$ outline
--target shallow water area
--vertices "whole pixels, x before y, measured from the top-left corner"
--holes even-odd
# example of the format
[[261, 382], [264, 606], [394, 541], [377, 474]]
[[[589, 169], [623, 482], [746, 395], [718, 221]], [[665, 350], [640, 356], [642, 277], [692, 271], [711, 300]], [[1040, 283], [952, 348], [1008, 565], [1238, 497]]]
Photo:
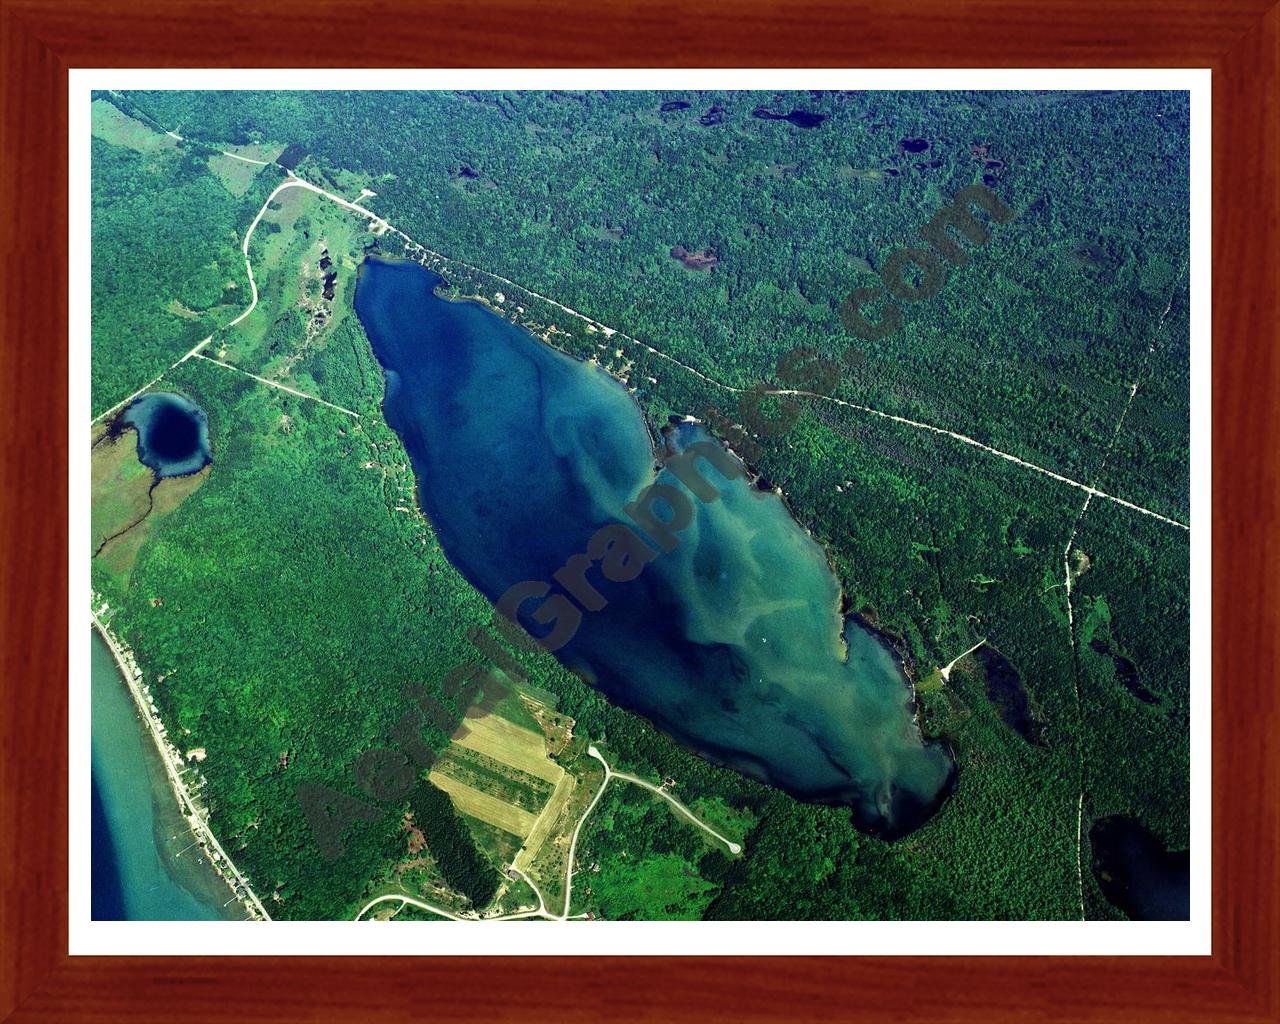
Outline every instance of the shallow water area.
[[538, 635], [547, 633], [528, 616], [559, 606], [566, 621], [574, 617], [569, 593], [589, 604], [557, 658], [599, 688], [613, 702], [637, 713], [698, 754], [809, 801], [849, 805], [859, 826], [890, 837], [909, 831], [930, 817], [952, 779], [952, 761], [939, 745], [922, 741], [911, 710], [909, 685], [899, 662], [875, 632], [840, 615], [840, 589], [822, 548], [797, 524], [776, 494], [754, 488], [731, 457], [698, 424], [684, 423], [665, 435], [665, 450], [657, 452], [639, 407], [620, 384], [597, 367], [566, 357], [477, 303], [447, 301], [433, 293], [441, 278], [416, 264], [369, 259], [363, 266], [354, 304], [387, 377], [384, 413], [405, 444], [418, 478], [421, 502], [451, 562], [493, 602], [521, 581], [549, 581], [606, 526], [639, 527], [625, 509], [654, 482], [679, 490], [687, 486], [670, 468], [679, 452], [705, 442], [738, 470], [722, 476], [705, 458], [698, 465], [715, 496], [706, 499], [687, 492], [691, 511], [670, 551], [648, 533], [654, 554], [631, 579], [609, 581], [593, 563], [581, 583], [555, 583], [545, 602], [525, 601], [520, 619]]
[[107, 645], [95, 629], [91, 642], [92, 736], [91, 912], [93, 920], [237, 920], [245, 916], [229, 888], [207, 863], [179, 810], [159, 756]]

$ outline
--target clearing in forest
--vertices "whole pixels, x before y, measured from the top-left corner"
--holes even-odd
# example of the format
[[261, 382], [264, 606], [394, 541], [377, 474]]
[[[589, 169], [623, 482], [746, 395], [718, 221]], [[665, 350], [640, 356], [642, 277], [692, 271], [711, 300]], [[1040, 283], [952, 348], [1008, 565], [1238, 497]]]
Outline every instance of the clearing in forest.
[[[569, 795], [574, 791], [576, 780], [549, 756], [549, 744], [554, 744], [559, 735], [549, 738], [542, 726], [543, 717], [556, 723], [565, 736], [571, 735], [572, 719], [554, 714], [554, 708], [523, 692], [506, 709], [474, 710], [462, 723], [428, 777], [432, 783], [447, 793], [460, 813], [515, 837], [522, 851], [520, 859], [528, 863], [547, 839]], [[478, 840], [487, 847], [496, 846], [486, 829], [476, 829]], [[504, 860], [518, 846], [514, 840], [498, 851]]]

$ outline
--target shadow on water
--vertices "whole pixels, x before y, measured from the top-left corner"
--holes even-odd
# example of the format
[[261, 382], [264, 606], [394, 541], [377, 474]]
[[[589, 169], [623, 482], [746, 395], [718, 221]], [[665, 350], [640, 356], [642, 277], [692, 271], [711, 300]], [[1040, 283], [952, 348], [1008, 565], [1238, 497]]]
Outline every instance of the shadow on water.
[[1141, 683], [1136, 666], [1130, 659], [1113, 650], [1108, 642], [1095, 636], [1088, 644], [1092, 650], [1111, 658], [1118, 678], [1132, 696], [1147, 704], [1159, 704], [1159, 698]]

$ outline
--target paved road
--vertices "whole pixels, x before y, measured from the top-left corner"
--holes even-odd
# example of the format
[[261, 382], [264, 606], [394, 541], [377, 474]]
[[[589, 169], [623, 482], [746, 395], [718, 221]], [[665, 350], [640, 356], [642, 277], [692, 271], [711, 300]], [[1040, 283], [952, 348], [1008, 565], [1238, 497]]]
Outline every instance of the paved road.
[[386, 894], [369, 901], [356, 915], [355, 920], [360, 920], [372, 907], [389, 902], [398, 902], [412, 905], [452, 920], [463, 921], [505, 921], [538, 917], [555, 921], [578, 920], [584, 918], [585, 914], [569, 915], [576, 849], [582, 828], [603, 795], [610, 781], [616, 778], [638, 785], [661, 796], [672, 804], [677, 811], [721, 842], [734, 854], [741, 853], [742, 846], [722, 835], [701, 820], [681, 802], [660, 787], [628, 773], [614, 771], [593, 744], [588, 749], [589, 755], [601, 763], [605, 772], [601, 785], [576, 825], [571, 841], [566, 870], [564, 910], [559, 914], [550, 913], [542, 892], [526, 873], [513, 865], [511, 869], [529, 885], [539, 900], [538, 909], [492, 918], [483, 918], [474, 913], [463, 916], [403, 894]]

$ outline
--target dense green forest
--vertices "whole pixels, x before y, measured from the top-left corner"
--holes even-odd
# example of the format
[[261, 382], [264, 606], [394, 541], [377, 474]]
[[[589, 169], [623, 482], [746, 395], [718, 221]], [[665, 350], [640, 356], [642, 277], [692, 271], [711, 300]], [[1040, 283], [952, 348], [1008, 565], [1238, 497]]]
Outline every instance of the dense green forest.
[[[908, 308], [900, 335], [861, 345], [867, 361], [847, 392], [887, 411], [928, 420], [945, 411], [944, 426], [1071, 475], [1096, 471], [1143, 348], [1137, 341], [1156, 320], [1184, 266], [1188, 235], [1188, 100], [1174, 93], [829, 93], [824, 95], [595, 93], [130, 93], [130, 99], [156, 119], [202, 137], [242, 142], [283, 137], [309, 150], [298, 171], [324, 182], [343, 168], [368, 175], [379, 212], [424, 244], [525, 285], [650, 343], [731, 384], [769, 377], [778, 354], [804, 343], [837, 355], [849, 344], [837, 308], [851, 287], [871, 284], [890, 252], [918, 238], [918, 232], [960, 187], [984, 179], [1018, 214], [968, 266], [955, 271], [938, 297]], [[1154, 451], [1185, 438], [1186, 360], [1174, 360], [1163, 386], [1149, 391]], [[811, 129], [751, 116], [759, 106], [827, 112], [830, 119]], [[717, 254], [713, 270], [692, 272], [669, 254], [674, 246]], [[1185, 479], [1166, 480], [1164, 512], [1185, 511]], [[929, 144], [922, 153], [902, 146], [914, 138]], [[662, 114], [663, 101], [691, 104]]]
[[487, 906], [499, 886], [499, 874], [477, 848], [474, 840], [445, 793], [423, 779], [412, 791], [409, 801], [414, 823], [420, 822], [429, 852], [447, 882], [477, 907]]
[[[619, 337], [614, 363], [653, 422], [715, 408], [740, 421], [734, 397], [706, 379], [742, 387], [775, 379], [778, 356], [803, 344], [842, 364], [837, 398], [956, 432], [1184, 523], [1189, 523], [1188, 100], [1174, 93], [662, 93], [163, 93], [112, 97], [119, 111], [192, 140], [151, 154], [94, 139], [94, 413], [124, 398], [239, 310], [226, 303], [226, 281], [246, 290], [238, 244], [280, 171], [268, 167], [241, 198], [224, 190], [206, 168], [208, 145], [281, 141], [305, 150], [297, 174], [348, 196], [367, 186], [370, 207], [425, 246], [518, 283], [659, 349], [679, 364]], [[759, 438], [754, 465], [829, 552], [849, 603], [893, 639], [916, 683], [922, 729], [950, 744], [960, 768], [955, 792], [927, 825], [893, 844], [857, 832], [845, 809], [807, 805], [691, 755], [541, 654], [518, 653], [526, 672], [626, 771], [679, 781], [682, 801], [712, 800], [753, 820], [741, 858], [725, 858], [640, 794], [611, 790], [583, 841], [599, 870], [588, 907], [607, 917], [808, 918], [1061, 918], [1117, 916], [1087, 869], [1089, 821], [1112, 813], [1136, 817], [1173, 849], [1189, 843], [1189, 533], [1121, 505], [1083, 492], [970, 445], [832, 403], [802, 399], [803, 416], [785, 435]], [[378, 804], [378, 818], [351, 826], [339, 860], [321, 858], [294, 793], [304, 779], [364, 801], [354, 767], [362, 752], [384, 744], [409, 706], [402, 687], [416, 681], [437, 694], [445, 670], [473, 655], [465, 630], [490, 618], [489, 606], [449, 565], [422, 516], [399, 511], [412, 484], [399, 440], [380, 417], [383, 377], [354, 316], [339, 317], [318, 344], [263, 290], [272, 325], [242, 345], [246, 364], [361, 414], [358, 420], [198, 360], [165, 377], [207, 411], [216, 455], [210, 479], [146, 540], [126, 585], [95, 565], [95, 586], [108, 596], [170, 723], [204, 746], [213, 824], [276, 917], [348, 916], [405, 850], [408, 799]], [[890, 253], [907, 245], [961, 186], [983, 181], [1016, 212], [928, 301], [903, 305], [902, 331], [873, 341], [849, 337], [838, 311], [850, 288], [874, 285]], [[1014, 667], [1045, 739], [1032, 744], [1000, 718], [977, 659], [959, 661], [944, 686], [930, 675], [981, 639]], [[557, 345], [599, 358], [601, 340], [573, 318], [521, 294], [528, 318], [558, 327]], [[504, 286], [457, 266], [445, 275], [459, 293], [492, 295]], [[478, 905], [489, 882], [459, 854], [449, 869]], [[758, 109], [829, 114], [814, 127], [752, 115]], [[701, 270], [672, 255], [675, 248], [716, 257]], [[338, 266], [339, 301], [348, 303], [355, 270]], [[1085, 851], [1077, 849], [1077, 812], [1082, 791]], [[447, 734], [431, 726], [423, 739], [439, 750]], [[167, 313], [176, 298], [201, 321]], [[391, 239], [350, 241], [394, 253]]]
[[240, 197], [231, 193], [210, 170], [204, 153], [172, 146], [140, 150], [108, 141], [117, 125], [96, 117], [92, 149], [92, 231], [91, 318], [95, 352], [91, 372], [93, 413], [98, 415], [135, 392], [218, 327], [234, 318], [248, 303], [249, 286], [238, 242], [266, 195], [261, 186]]

